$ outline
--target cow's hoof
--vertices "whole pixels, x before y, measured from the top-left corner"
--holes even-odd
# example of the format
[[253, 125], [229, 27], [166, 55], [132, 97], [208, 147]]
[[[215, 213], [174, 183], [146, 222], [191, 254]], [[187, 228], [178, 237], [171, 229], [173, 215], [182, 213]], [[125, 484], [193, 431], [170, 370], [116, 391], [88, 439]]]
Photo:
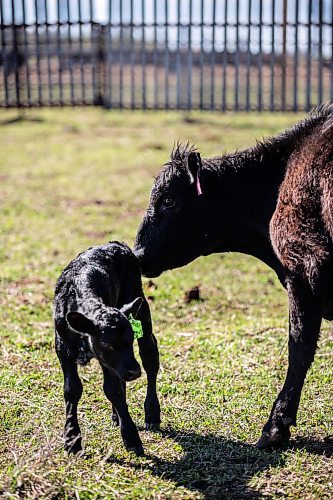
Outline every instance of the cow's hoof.
[[289, 428], [282, 432], [277, 429], [273, 429], [269, 432], [263, 431], [261, 436], [255, 446], [259, 449], [264, 450], [264, 449], [268, 450], [284, 448], [288, 446], [290, 437], [290, 433]]
[[127, 451], [135, 453], [136, 456], [144, 456], [144, 451], [143, 446], [138, 446], [134, 447], [127, 447]]
[[160, 423], [146, 423], [145, 426], [145, 430], [148, 431], [154, 432], [160, 431]]

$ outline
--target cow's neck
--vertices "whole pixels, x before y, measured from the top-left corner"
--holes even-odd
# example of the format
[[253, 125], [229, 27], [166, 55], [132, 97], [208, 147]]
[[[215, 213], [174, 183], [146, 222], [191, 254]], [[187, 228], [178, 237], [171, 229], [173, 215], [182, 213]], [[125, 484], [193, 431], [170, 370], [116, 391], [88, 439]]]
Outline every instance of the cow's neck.
[[279, 188], [284, 176], [287, 158], [280, 155], [263, 155], [250, 150], [246, 150], [238, 153], [222, 157], [220, 165], [214, 161], [213, 167], [207, 164], [207, 186], [212, 202], [211, 208], [214, 214], [214, 221], [219, 220], [221, 237], [214, 251], [234, 251], [248, 254], [260, 259], [276, 271], [280, 279], [284, 280], [282, 267], [274, 253], [270, 240], [269, 229], [269, 224], [276, 206]]

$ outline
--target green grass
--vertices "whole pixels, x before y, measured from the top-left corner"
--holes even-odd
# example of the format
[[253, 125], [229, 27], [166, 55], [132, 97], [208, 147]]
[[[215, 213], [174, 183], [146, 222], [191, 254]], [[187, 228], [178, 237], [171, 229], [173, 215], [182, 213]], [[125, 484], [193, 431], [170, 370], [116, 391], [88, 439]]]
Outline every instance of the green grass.
[[[1, 270], [0, 429], [0, 489], [6, 498], [159, 498], [318, 498], [331, 497], [333, 493], [332, 452], [332, 403], [333, 399], [332, 356], [333, 337], [328, 322], [324, 324], [320, 345], [303, 394], [297, 429], [293, 431], [292, 448], [287, 451], [268, 453], [253, 448], [285, 374], [287, 357], [287, 303], [285, 294], [272, 271], [255, 259], [237, 254], [216, 255], [199, 259], [186, 267], [163, 274], [156, 282], [157, 290], [149, 290], [155, 332], [160, 345], [161, 367], [158, 384], [162, 410], [162, 435], [140, 432], [147, 456], [138, 459], [124, 450], [118, 430], [111, 427], [111, 408], [102, 391], [101, 372], [95, 361], [81, 371], [86, 386], [78, 412], [86, 446], [86, 458], [67, 458], [63, 453], [61, 436], [64, 419], [61, 372], [54, 351], [52, 321], [52, 298], [55, 281], [64, 266], [83, 249], [112, 239], [125, 240], [131, 245], [148, 199], [154, 175], [166, 160], [174, 140], [180, 139], [195, 142], [206, 156], [247, 146], [264, 135], [273, 134], [293, 123], [298, 117], [290, 114], [253, 114], [245, 115], [197, 113], [187, 116], [177, 113], [107, 112], [97, 109], [60, 109], [29, 112], [28, 116], [41, 119], [1, 126], [0, 139]], [[145, 381], [143, 377], [129, 386], [129, 406], [134, 419], [142, 430]], [[197, 284], [201, 284], [202, 302], [184, 304], [184, 291]], [[2, 112], [2, 121], [16, 115]]]

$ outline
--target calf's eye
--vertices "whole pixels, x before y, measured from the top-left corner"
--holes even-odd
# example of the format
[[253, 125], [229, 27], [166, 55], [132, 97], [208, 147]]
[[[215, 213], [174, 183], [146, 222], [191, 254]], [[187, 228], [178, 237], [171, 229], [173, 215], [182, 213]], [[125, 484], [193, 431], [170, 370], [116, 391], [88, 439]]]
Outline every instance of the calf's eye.
[[172, 208], [174, 207], [176, 203], [174, 199], [170, 197], [168, 197], [163, 200], [163, 207], [166, 208]]

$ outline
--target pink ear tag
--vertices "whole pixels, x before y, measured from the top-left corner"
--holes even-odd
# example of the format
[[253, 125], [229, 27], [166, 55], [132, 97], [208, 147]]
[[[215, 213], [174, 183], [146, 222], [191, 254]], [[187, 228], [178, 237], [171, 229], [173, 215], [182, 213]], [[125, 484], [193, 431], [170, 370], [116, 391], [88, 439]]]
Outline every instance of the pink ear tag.
[[200, 182], [199, 175], [197, 175], [196, 183], [197, 193], [198, 195], [202, 195], [202, 191]]

